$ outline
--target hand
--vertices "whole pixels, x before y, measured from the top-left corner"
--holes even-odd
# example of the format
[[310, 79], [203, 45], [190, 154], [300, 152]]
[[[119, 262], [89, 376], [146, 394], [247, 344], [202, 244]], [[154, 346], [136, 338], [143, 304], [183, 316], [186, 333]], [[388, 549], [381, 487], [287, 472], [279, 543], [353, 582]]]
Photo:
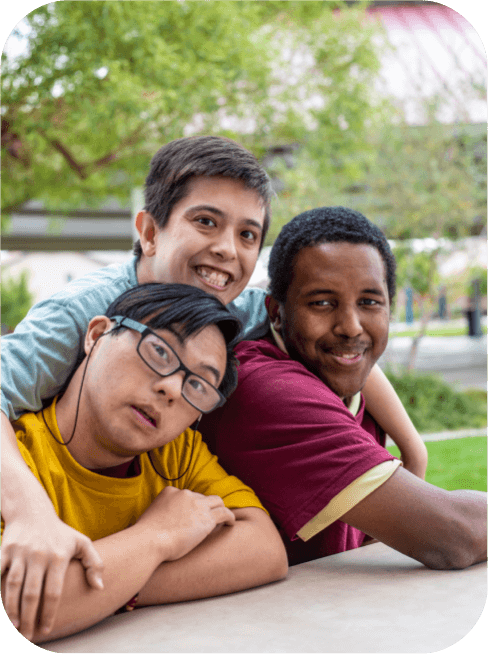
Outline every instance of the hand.
[[32, 639], [36, 625], [38, 612], [40, 608], [39, 629], [47, 635], [53, 627], [61, 596], [65, 574], [69, 564], [73, 558], [80, 560], [84, 568], [88, 584], [95, 589], [103, 589], [102, 573], [104, 564], [89, 538], [65, 524], [53, 513], [51, 517], [43, 514], [42, 521], [24, 517], [8, 522], [5, 527], [2, 542], [2, 596], [4, 607], [8, 616], [16, 628], [28, 639]]
[[235, 517], [232, 511], [225, 507], [223, 500], [217, 495], [206, 496], [186, 489], [182, 490], [169, 486], [163, 489], [137, 522], [138, 525], [156, 531], [160, 540], [165, 561], [171, 561], [176, 560], [184, 556], [202, 542], [214, 529], [217, 525], [224, 524], [231, 526], [235, 524]]

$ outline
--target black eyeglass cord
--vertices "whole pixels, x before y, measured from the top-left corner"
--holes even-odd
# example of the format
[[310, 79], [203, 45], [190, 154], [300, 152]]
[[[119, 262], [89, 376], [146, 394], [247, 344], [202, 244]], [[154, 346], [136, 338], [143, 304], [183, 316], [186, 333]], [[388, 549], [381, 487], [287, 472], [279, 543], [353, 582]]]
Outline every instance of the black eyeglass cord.
[[[43, 421], [49, 432], [55, 440], [55, 441], [61, 445], [67, 446], [73, 439], [76, 429], [83, 385], [89, 361], [94, 348], [94, 344], [88, 355], [80, 386], [75, 417], [75, 420], [72, 433], [69, 439], [65, 442], [58, 440], [52, 431], [46, 421], [44, 413], [44, 408], [42, 409], [41, 414]], [[156, 468], [151, 456], [151, 452], [148, 452], [148, 458], [154, 470], [159, 476], [167, 481], [175, 481], [181, 479], [188, 471], [192, 461], [197, 429], [202, 416], [200, 416], [197, 420], [193, 429], [193, 440], [189, 463], [185, 471], [179, 476], [173, 479], [164, 477]], [[99, 337], [100, 338], [111, 332], [106, 332]], [[115, 329], [119, 329], [121, 327], [116, 325]]]
[[[82, 390], [87, 369], [90, 358], [94, 348], [95, 343], [91, 349], [88, 355], [80, 386], [75, 416], [75, 420], [72, 433], [69, 439], [65, 442], [58, 440], [50, 428], [46, 421], [44, 413], [44, 406], [41, 412], [42, 417], [45, 425], [52, 436], [55, 440], [57, 442], [61, 445], [67, 446], [72, 440], [74, 436], [76, 429], [79, 411]], [[98, 340], [105, 335], [110, 332], [106, 332], [100, 336]]]
[[200, 422], [202, 416], [200, 415], [195, 424], [193, 428], [193, 438], [192, 447], [190, 455], [190, 460], [188, 465], [185, 471], [179, 476], [175, 478], [167, 478], [162, 475], [156, 468], [153, 461], [151, 456], [151, 452], [148, 452], [148, 457], [153, 468], [156, 473], [162, 478], [168, 481], [175, 481], [181, 479], [188, 471], [192, 461], [193, 454], [196, 436], [196, 431]]

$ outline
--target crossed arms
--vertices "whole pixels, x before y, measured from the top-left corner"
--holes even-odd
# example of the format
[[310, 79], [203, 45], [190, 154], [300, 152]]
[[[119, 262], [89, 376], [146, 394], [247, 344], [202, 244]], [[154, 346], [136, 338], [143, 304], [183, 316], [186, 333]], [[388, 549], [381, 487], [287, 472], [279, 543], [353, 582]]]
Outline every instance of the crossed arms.
[[[206, 496], [190, 491], [167, 486], [133, 526], [92, 543], [104, 563], [104, 590], [96, 590], [88, 585], [81, 561], [71, 560], [67, 570], [59, 606], [52, 630], [44, 631], [36, 619], [21, 629], [24, 635], [36, 643], [72, 634], [90, 626], [113, 613], [138, 593], [138, 605], [162, 604], [228, 593], [263, 584], [283, 578], [287, 572], [286, 552], [277, 531], [266, 513], [259, 508], [227, 509], [219, 496]], [[2, 597], [19, 597], [19, 586], [23, 584], [21, 574], [13, 568], [2, 576]], [[5, 604], [8, 614], [15, 613], [15, 607]]]

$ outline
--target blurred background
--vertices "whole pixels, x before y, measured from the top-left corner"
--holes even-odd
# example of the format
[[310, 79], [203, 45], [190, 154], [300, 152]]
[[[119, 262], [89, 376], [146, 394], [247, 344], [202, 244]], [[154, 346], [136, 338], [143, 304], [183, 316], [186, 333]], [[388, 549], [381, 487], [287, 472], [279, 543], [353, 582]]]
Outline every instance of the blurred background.
[[133, 215], [142, 208], [142, 187], [152, 155], [167, 141], [192, 134], [218, 134], [233, 138], [251, 150], [267, 169], [276, 192], [271, 230], [251, 283], [266, 288], [268, 250], [283, 224], [302, 211], [315, 206], [340, 204], [360, 210], [385, 231], [399, 261], [397, 301], [393, 307], [390, 344], [381, 361], [420, 431], [431, 439], [429, 472], [440, 469], [433, 483], [486, 488], [486, 360], [486, 53], [475, 26], [448, 6], [433, 2], [318, 2], [314, 1], [196, 2], [73, 2], [69, 0], [41, 6], [22, 19], [8, 38], [2, 58], [2, 334], [14, 329], [32, 304], [52, 294], [73, 279], [99, 267], [128, 259], [133, 239]]

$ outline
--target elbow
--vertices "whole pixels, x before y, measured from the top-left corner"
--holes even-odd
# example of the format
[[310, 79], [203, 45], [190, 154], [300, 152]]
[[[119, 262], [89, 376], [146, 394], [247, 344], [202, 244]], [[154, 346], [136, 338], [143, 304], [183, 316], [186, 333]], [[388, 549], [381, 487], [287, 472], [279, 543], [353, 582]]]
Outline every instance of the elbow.
[[487, 545], [486, 530], [483, 534], [471, 529], [465, 529], [461, 532], [456, 534], [449, 543], [438, 544], [422, 553], [422, 556], [418, 559], [427, 567], [438, 570], [457, 570], [466, 568], [478, 562], [486, 561], [487, 557]]
[[270, 574], [269, 582], [278, 581], [286, 578], [288, 571], [288, 557], [282, 540], [278, 533], [276, 534], [275, 541], [265, 556], [267, 557], [269, 565], [269, 576]]
[[274, 580], [276, 581], [280, 580], [285, 579], [288, 573], [288, 560], [287, 555], [285, 550], [283, 555], [281, 555], [277, 561], [275, 567], [275, 575]]

